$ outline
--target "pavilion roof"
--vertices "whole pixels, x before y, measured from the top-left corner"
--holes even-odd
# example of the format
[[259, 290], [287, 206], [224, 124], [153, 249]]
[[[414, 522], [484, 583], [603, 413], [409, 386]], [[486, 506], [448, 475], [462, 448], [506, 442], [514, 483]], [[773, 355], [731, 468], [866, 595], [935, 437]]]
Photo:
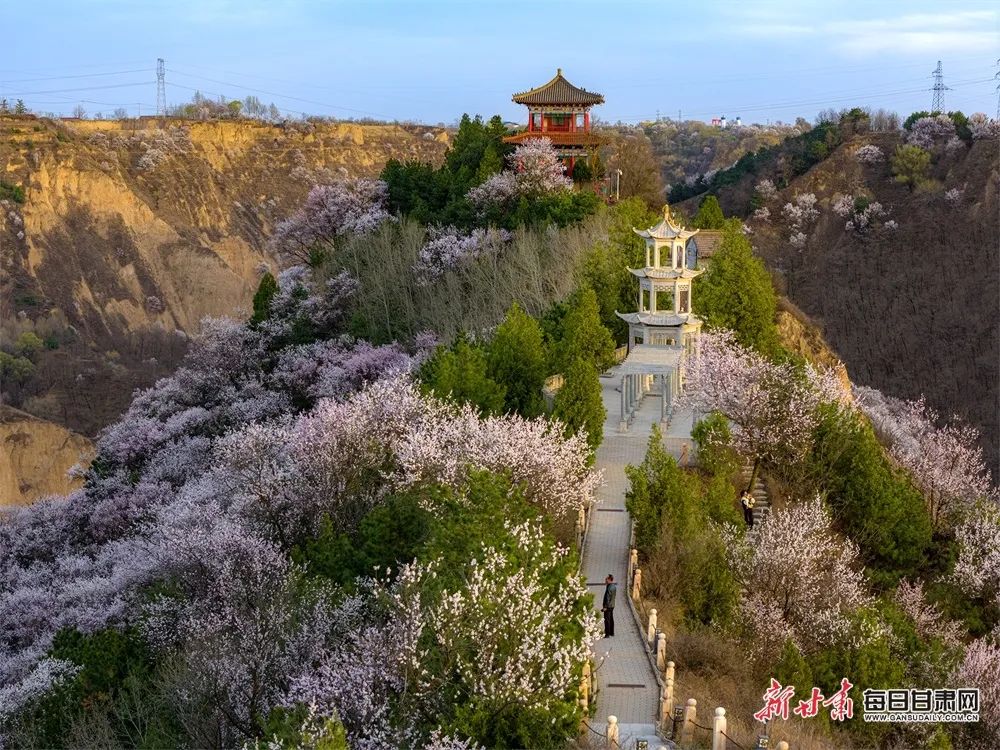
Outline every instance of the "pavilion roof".
[[589, 105], [604, 104], [604, 99], [602, 95], [575, 86], [563, 77], [560, 67], [555, 77], [543, 85], [524, 92], [514, 94], [512, 100], [516, 103], [528, 105]]
[[699, 318], [692, 313], [686, 313], [676, 314], [672, 312], [641, 312], [621, 313], [616, 311], [616, 315], [625, 322], [632, 324], [640, 324], [652, 326], [675, 327], [687, 324], [699, 323]]
[[700, 230], [688, 230], [673, 222], [670, 213], [668, 205], [665, 205], [663, 211], [663, 219], [657, 224], [644, 230], [632, 229], [636, 234], [646, 239], [671, 239], [678, 238], [687, 239], [697, 234]]
[[646, 267], [637, 269], [627, 268], [633, 275], [640, 278], [663, 279], [689, 279], [697, 277], [704, 272], [700, 269], [691, 269], [686, 267], [681, 269]]

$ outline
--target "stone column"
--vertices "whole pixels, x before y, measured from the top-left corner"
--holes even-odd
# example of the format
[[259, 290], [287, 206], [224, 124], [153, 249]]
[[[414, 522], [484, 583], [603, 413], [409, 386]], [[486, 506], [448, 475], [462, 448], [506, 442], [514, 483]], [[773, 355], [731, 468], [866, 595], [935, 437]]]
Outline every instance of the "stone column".
[[697, 720], [697, 701], [693, 698], [689, 698], [684, 709], [683, 720], [681, 731], [681, 744], [690, 744], [693, 742], [695, 726], [694, 725]]
[[661, 707], [663, 715], [663, 719], [664, 723], [672, 722], [674, 707], [674, 696], [675, 682], [673, 677], [667, 677], [661, 695]]
[[776, 746], [776, 750], [789, 750], [789, 744], [785, 741], [780, 741]]
[[657, 620], [657, 610], [653, 607], [649, 613], [646, 637], [647, 645], [651, 650], [654, 647], [655, 643]]
[[626, 382], [627, 376], [623, 375], [620, 382], [620, 414], [619, 431], [624, 431], [627, 429]]
[[661, 421], [666, 425], [668, 418], [668, 407], [669, 403], [668, 382], [668, 376], [664, 374], [660, 376], [661, 384]]
[[619, 750], [620, 746], [618, 721], [617, 717], [609, 714], [606, 732], [606, 746], [607, 750]]
[[665, 668], [666, 660], [666, 637], [664, 632], [658, 632], [656, 640], [656, 658], [657, 668], [660, 672]]
[[725, 708], [721, 707], [716, 707], [712, 728], [712, 750], [726, 750], [727, 742], [725, 734], [727, 727], [727, 721]]
[[675, 663], [672, 661], [667, 661], [666, 666], [664, 672], [664, 676], [665, 680], [673, 680], [675, 677]]
[[641, 595], [641, 568], [636, 568], [634, 572], [632, 584], [632, 597], [637, 603], [640, 599]]
[[590, 662], [589, 659], [584, 662], [581, 684], [580, 699], [580, 705], [585, 714], [586, 714], [589, 708], [590, 675], [591, 673]]
[[633, 573], [638, 567], [637, 558], [637, 549], [633, 548], [630, 549], [630, 553], [628, 571], [629, 581]]

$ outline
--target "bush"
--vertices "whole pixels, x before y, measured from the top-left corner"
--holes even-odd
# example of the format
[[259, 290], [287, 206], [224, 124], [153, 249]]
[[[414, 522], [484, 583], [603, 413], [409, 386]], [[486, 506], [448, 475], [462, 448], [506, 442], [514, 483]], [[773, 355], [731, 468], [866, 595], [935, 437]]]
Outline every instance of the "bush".
[[607, 414], [603, 403], [602, 390], [598, 375], [590, 363], [578, 356], [564, 372], [564, 383], [555, 396], [553, 417], [565, 423], [568, 435], [580, 432], [585, 432], [588, 444], [595, 451], [602, 441], [604, 424]]
[[278, 284], [275, 278], [270, 272], [266, 272], [262, 277], [257, 290], [253, 298], [253, 314], [251, 320], [252, 323], [261, 323], [269, 317], [271, 300], [277, 293], [279, 289]]
[[911, 192], [927, 182], [931, 158], [930, 153], [918, 146], [910, 145], [900, 145], [896, 149], [890, 163], [891, 169], [897, 183], [909, 186]]
[[460, 336], [451, 347], [442, 347], [422, 366], [419, 376], [426, 390], [432, 391], [440, 398], [473, 405], [484, 415], [504, 413], [505, 388], [488, 376], [487, 354], [483, 347], [473, 344], [464, 336]]
[[571, 296], [566, 305], [567, 310], [560, 323], [553, 353], [552, 371], [557, 372], [567, 370], [576, 358], [581, 358], [591, 367], [597, 371], [603, 371], [613, 364], [615, 345], [610, 333], [601, 322], [600, 312], [595, 291], [588, 287], [584, 287]]
[[504, 389], [504, 410], [515, 412], [529, 418], [541, 415], [544, 410], [542, 391], [546, 375], [548, 357], [539, 324], [514, 302], [504, 320], [497, 329], [488, 349], [488, 376]]
[[932, 536], [931, 523], [923, 499], [908, 477], [892, 464], [867, 421], [856, 412], [828, 404], [820, 407], [820, 422], [816, 431], [814, 447], [807, 461], [819, 488], [825, 489], [837, 523], [858, 545], [873, 582], [882, 587], [893, 587], [901, 578], [915, 576], [926, 564]]
[[4, 181], [0, 180], [0, 200], [4, 199], [8, 199], [20, 204], [24, 203], [26, 198], [24, 188], [16, 185], [11, 185]]

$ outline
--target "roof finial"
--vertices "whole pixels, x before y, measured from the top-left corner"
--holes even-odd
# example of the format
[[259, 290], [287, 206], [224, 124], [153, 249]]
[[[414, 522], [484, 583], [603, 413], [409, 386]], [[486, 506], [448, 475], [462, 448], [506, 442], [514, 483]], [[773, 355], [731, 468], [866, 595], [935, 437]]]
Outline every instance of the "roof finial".
[[664, 204], [663, 211], [664, 220], [669, 222], [671, 218], [669, 204]]
[[562, 70], [561, 68], [557, 68], [557, 76], [561, 76], [562, 74]]

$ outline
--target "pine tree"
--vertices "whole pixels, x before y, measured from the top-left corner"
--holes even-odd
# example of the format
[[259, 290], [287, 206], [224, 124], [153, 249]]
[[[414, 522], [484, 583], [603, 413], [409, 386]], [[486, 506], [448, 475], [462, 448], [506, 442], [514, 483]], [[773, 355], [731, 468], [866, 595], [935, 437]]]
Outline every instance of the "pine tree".
[[699, 229], [709, 229], [713, 230], [722, 229], [725, 223], [725, 218], [717, 198], [713, 195], [708, 195], [702, 201], [692, 223], [692, 226]]
[[276, 279], [270, 272], [266, 272], [261, 279], [259, 286], [253, 298], [253, 315], [251, 319], [251, 323], [261, 323], [269, 317], [269, 308], [271, 301], [279, 289]]
[[778, 340], [774, 322], [777, 300], [768, 272], [761, 261], [753, 255], [749, 241], [741, 231], [737, 220], [731, 220], [725, 225], [723, 241], [712, 259], [708, 271], [695, 287], [693, 302], [695, 311], [712, 327], [734, 330], [738, 342], [766, 353], [772, 350]]
[[586, 286], [573, 295], [568, 304], [569, 310], [563, 319], [561, 336], [555, 347], [553, 364], [556, 371], [564, 371], [577, 356], [581, 357], [596, 370], [602, 371], [613, 363], [615, 347], [611, 334], [601, 321], [600, 309], [595, 291]]
[[27, 107], [22, 99], [18, 99], [15, 104], [14, 111], [14, 115], [23, 115], [27, 113]]
[[542, 390], [547, 373], [547, 355], [540, 325], [514, 302], [504, 320], [497, 329], [488, 351], [488, 372], [490, 377], [505, 388], [505, 409], [529, 417], [539, 416], [544, 410]]
[[603, 428], [606, 417], [606, 410], [603, 403], [602, 391], [598, 374], [587, 360], [578, 355], [565, 370], [563, 385], [556, 394], [553, 412], [553, 417], [565, 423], [568, 435], [582, 431], [587, 434], [587, 442], [594, 451], [599, 446], [603, 437]]
[[438, 397], [473, 405], [484, 415], [503, 413], [505, 404], [505, 388], [489, 377], [486, 353], [483, 348], [472, 343], [462, 335], [450, 349], [442, 347], [421, 369], [420, 377], [427, 389], [433, 391]]

